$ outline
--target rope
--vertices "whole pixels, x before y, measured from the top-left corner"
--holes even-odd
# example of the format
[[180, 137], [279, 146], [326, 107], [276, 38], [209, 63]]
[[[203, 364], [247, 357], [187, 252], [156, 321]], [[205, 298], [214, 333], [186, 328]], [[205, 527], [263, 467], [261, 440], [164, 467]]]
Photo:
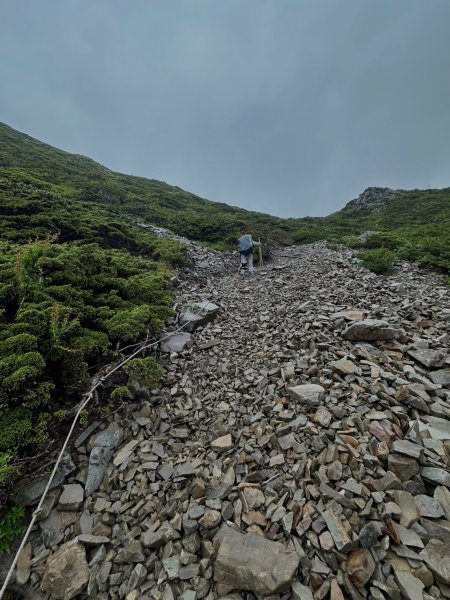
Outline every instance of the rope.
[[[41, 510], [45, 499], [49, 491], [54, 478], [77, 422], [81, 413], [91, 400], [93, 398], [95, 390], [108, 378], [145, 349], [150, 348], [157, 345], [183, 329], [191, 322], [189, 321], [184, 324], [157, 341], [149, 344], [144, 344], [110, 371], [93, 385], [90, 390], [83, 395], [85, 399], [81, 402], [57, 459], [52, 472], [44, 490], [38, 505], [33, 513], [32, 518], [19, 547], [15, 555], [0, 592], [0, 600], [2, 599], [4, 595], [17, 563], [20, 554], [27, 542], [32, 529]], [[193, 316], [197, 316], [201, 312], [206, 309], [208, 305], [213, 303], [208, 301], [206, 305], [200, 308]]]

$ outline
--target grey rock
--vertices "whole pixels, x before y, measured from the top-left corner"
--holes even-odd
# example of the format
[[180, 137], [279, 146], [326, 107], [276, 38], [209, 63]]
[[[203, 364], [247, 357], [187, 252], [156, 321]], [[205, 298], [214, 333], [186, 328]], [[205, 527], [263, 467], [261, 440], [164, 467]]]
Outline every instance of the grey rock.
[[131, 573], [128, 583], [128, 589], [131, 591], [135, 590], [140, 587], [145, 580], [147, 574], [147, 570], [143, 564], [136, 564], [136, 565]]
[[421, 580], [416, 577], [410, 573], [405, 572], [401, 571], [395, 571], [395, 578], [398, 585], [402, 593], [403, 597], [409, 600], [423, 600], [423, 593], [424, 585]]
[[64, 530], [75, 522], [77, 518], [76, 513], [72, 511], [60, 511], [53, 509], [47, 518], [42, 520], [39, 524], [42, 534], [43, 539], [47, 545], [59, 543], [62, 539], [64, 535]]
[[342, 336], [346, 339], [354, 341], [382, 341], [399, 339], [404, 334], [403, 330], [391, 326], [387, 321], [367, 319], [362, 321], [353, 323], [342, 332]]
[[27, 583], [30, 576], [30, 562], [32, 554], [32, 547], [31, 542], [27, 543], [19, 554], [17, 562], [16, 575], [16, 583], [23, 586]]
[[180, 568], [179, 573], [178, 577], [182, 580], [188, 580], [193, 579], [193, 578], [198, 576], [200, 572], [200, 565], [197, 563], [192, 563], [194, 564], [189, 564]]
[[169, 580], [173, 580], [178, 578], [180, 569], [180, 557], [176, 555], [165, 559], [164, 558], [162, 562], [168, 578]]
[[436, 520], [438, 519], [421, 518], [420, 523], [424, 530], [428, 535], [427, 537], [424, 536], [425, 541], [430, 538], [432, 539], [436, 539], [446, 542], [450, 537], [450, 521], [443, 519]]
[[289, 587], [299, 564], [299, 557], [295, 552], [287, 551], [283, 545], [250, 533], [244, 534], [225, 526], [214, 566], [214, 579], [224, 588], [228, 588], [228, 592], [235, 589], [252, 591], [259, 594], [268, 595], [286, 591]]
[[127, 544], [120, 549], [115, 559], [117, 563], [141, 563], [145, 561], [145, 556], [144, 556], [141, 543], [138, 541], [132, 541]]
[[437, 486], [434, 493], [434, 498], [438, 501], [444, 512], [446, 519], [450, 521], [450, 491], [445, 487], [441, 486]]
[[419, 464], [414, 458], [410, 458], [406, 456], [394, 453], [389, 455], [388, 460], [388, 466], [389, 470], [399, 477], [400, 481], [407, 481], [409, 480], [419, 473]]
[[88, 497], [99, 488], [109, 463], [113, 455], [115, 447], [119, 444], [122, 438], [122, 432], [118, 430], [113, 432], [105, 431], [99, 434], [96, 439], [94, 446], [90, 454], [88, 472], [85, 487], [85, 496]]
[[447, 369], [443, 369], [431, 372], [429, 375], [430, 379], [432, 380], [434, 384], [441, 385], [444, 387], [449, 388], [450, 386], [450, 369], [446, 368]]
[[[23, 507], [32, 505], [39, 502], [46, 487], [48, 481], [48, 477], [42, 477], [36, 480], [25, 478], [17, 483], [16, 490], [13, 495], [13, 499], [16, 504]], [[73, 472], [76, 468], [70, 454], [66, 453], [63, 457], [50, 486], [50, 490], [60, 486], [63, 482], [66, 476]]]
[[180, 464], [176, 466], [175, 471], [175, 477], [184, 477], [191, 476], [195, 475], [196, 471], [195, 467], [190, 463], [186, 462]]
[[120, 449], [114, 458], [113, 462], [116, 467], [120, 466], [133, 452], [139, 444], [139, 440], [131, 440]]
[[333, 539], [339, 551], [340, 550], [347, 551], [351, 546], [352, 542], [345, 529], [338, 515], [333, 511], [334, 510], [329, 509], [324, 511], [322, 516]]
[[320, 424], [324, 427], [328, 427], [330, 424], [333, 418], [333, 416], [328, 409], [324, 406], [319, 406], [314, 416], [314, 420], [315, 422]]
[[176, 352], [181, 352], [191, 346], [193, 342], [191, 334], [186, 332], [178, 332], [169, 335], [161, 344], [161, 351], [169, 353]]
[[438, 368], [443, 366], [446, 358], [447, 352], [443, 350], [432, 350], [427, 349], [423, 350], [409, 350], [408, 353], [411, 357], [422, 365], [428, 368]]
[[206, 301], [195, 303], [193, 303], [185, 307], [180, 314], [179, 322], [185, 332], [189, 332], [192, 333], [198, 326], [206, 324], [213, 320], [219, 309], [217, 305], [212, 302]]
[[420, 556], [425, 562], [436, 577], [441, 581], [449, 585], [450, 583], [450, 541], [444, 542], [436, 540], [430, 540], [426, 547], [420, 554]]
[[85, 549], [81, 544], [70, 542], [63, 546], [53, 555], [48, 560], [43, 578], [42, 577], [41, 589], [45, 592], [49, 593], [54, 600], [70, 600], [81, 593], [89, 581], [89, 568], [86, 560]]
[[371, 548], [378, 543], [378, 538], [380, 534], [379, 530], [375, 524], [369, 522], [369, 523], [364, 526], [361, 530], [359, 534], [359, 539], [360, 543], [363, 548]]
[[314, 600], [313, 594], [309, 587], [306, 586], [297, 581], [293, 582], [291, 587], [292, 595], [293, 600]]
[[148, 531], [144, 532], [141, 537], [142, 544], [146, 547], [154, 548], [158, 548], [164, 545], [170, 541], [178, 537], [176, 532], [168, 522], [165, 522], [156, 532]]
[[444, 512], [439, 502], [434, 498], [422, 494], [414, 496], [414, 500], [418, 512], [421, 517], [439, 518], [444, 516]]
[[443, 485], [450, 489], [450, 473], [442, 468], [434, 467], [421, 467], [420, 472], [421, 476], [426, 480], [439, 485]]
[[66, 511], [77, 511], [81, 505], [83, 501], [84, 491], [81, 485], [77, 484], [69, 484], [64, 486], [61, 496], [59, 498], [58, 506], [59, 510]]
[[76, 439], [74, 443], [75, 448], [79, 448], [97, 428], [101, 425], [101, 421], [96, 421], [93, 423], [84, 430]]
[[309, 405], [314, 406], [319, 404], [325, 397], [325, 390], [322, 386], [315, 384], [301, 384], [303, 385], [294, 386], [287, 389], [288, 395], [293, 399], [299, 401], [303, 404], [307, 406]]
[[331, 363], [331, 367], [340, 374], [345, 375], [352, 374], [358, 372], [358, 367], [351, 361], [347, 359], [342, 358], [341, 360], [335, 361]]
[[424, 449], [420, 445], [410, 442], [406, 440], [395, 440], [392, 447], [393, 451], [415, 459], [419, 459], [422, 457]]
[[393, 494], [394, 501], [398, 504], [401, 510], [400, 524], [408, 528], [419, 519], [419, 515], [414, 501], [414, 497], [406, 491], [395, 490]]

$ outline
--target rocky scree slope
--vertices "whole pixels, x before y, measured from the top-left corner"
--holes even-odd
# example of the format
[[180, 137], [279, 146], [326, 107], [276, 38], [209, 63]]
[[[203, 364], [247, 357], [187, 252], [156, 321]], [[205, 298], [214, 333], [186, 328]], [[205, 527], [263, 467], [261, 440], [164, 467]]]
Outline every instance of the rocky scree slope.
[[[22, 554], [16, 579], [35, 598], [67, 598], [184, 600], [258, 598], [309, 600], [418, 599], [450, 598], [450, 420], [449, 295], [441, 277], [402, 263], [392, 277], [384, 278], [365, 271], [349, 249], [331, 250], [322, 242], [307, 247], [283, 249], [256, 277], [239, 279], [229, 265], [219, 276], [205, 269], [199, 279], [180, 278], [178, 301], [182, 311], [193, 302], [208, 301], [216, 306], [203, 324], [160, 349], [165, 376], [159, 390], [137, 388], [121, 422], [113, 415], [106, 427], [95, 422], [78, 438], [67, 462], [65, 483], [52, 491], [29, 545]], [[100, 464], [106, 470], [93, 492], [86, 483]], [[27, 486], [27, 502], [36, 502]]]

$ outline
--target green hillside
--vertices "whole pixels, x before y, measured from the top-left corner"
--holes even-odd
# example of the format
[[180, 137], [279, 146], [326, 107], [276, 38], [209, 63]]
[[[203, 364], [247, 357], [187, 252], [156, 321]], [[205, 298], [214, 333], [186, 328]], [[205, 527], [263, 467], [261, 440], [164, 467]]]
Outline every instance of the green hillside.
[[[337, 238], [350, 243], [355, 247], [369, 248], [368, 257], [391, 253], [391, 263], [400, 258], [417, 261], [441, 269], [445, 272], [450, 272], [450, 188], [439, 190], [424, 190], [400, 191], [395, 199], [387, 201], [382, 208], [375, 210], [369, 208], [355, 208], [351, 202], [342, 210], [325, 218], [328, 239], [332, 238], [334, 233], [338, 233]], [[348, 238], [344, 232], [345, 227], [348, 227], [348, 234], [354, 235], [368, 230], [376, 232], [361, 244]], [[372, 264], [369, 259], [368, 266]]]
[[[174, 232], [203, 242], [233, 247], [239, 234], [250, 232], [268, 242], [285, 244], [310, 242], [322, 239], [365, 247], [368, 251], [364, 256], [367, 265], [378, 272], [386, 272], [397, 257], [405, 257], [450, 271], [450, 189], [402, 192], [376, 206], [350, 203], [342, 210], [324, 218], [283, 219], [209, 201], [159, 181], [115, 173], [87, 158], [55, 149], [0, 123], [0, 483], [8, 474], [15, 456], [25, 454], [46, 440], [51, 429], [56, 427], [79, 398], [96, 369], [112, 359], [121, 347], [138, 341], [147, 335], [157, 335], [171, 311], [170, 275], [175, 266], [187, 262], [183, 248], [172, 241], [159, 238], [138, 225], [142, 221], [169, 228]], [[377, 232], [362, 244], [354, 237], [367, 230]]]
[[[104, 233], [98, 222], [107, 223], [112, 227], [122, 231], [125, 224], [144, 219], [153, 224], [170, 228], [176, 233], [207, 242], [221, 242], [250, 227], [254, 232], [267, 233], [273, 228], [281, 227], [283, 232], [293, 229], [281, 219], [206, 200], [160, 181], [115, 173], [87, 158], [62, 151], [42, 143], [5, 125], [0, 123], [0, 189], [3, 215], [7, 218], [1, 232], [7, 239], [24, 239], [35, 232], [42, 233], [45, 229], [53, 233], [59, 231], [61, 240], [94, 239], [100, 243]], [[109, 243], [119, 245], [124, 242], [112, 239]]]
[[[448, 269], [450, 262], [442, 253], [441, 243], [446, 247], [450, 228], [450, 189], [402, 191], [379, 210], [357, 208], [350, 202], [344, 209], [326, 217], [318, 218], [284, 219], [206, 200], [163, 182], [113, 172], [90, 159], [53, 148], [0, 123], [0, 189], [1, 211], [4, 221], [0, 226], [1, 237], [16, 241], [47, 233], [59, 233], [59, 241], [88, 240], [109, 247], [126, 247], [132, 252], [142, 252], [142, 237], [133, 224], [140, 220], [168, 228], [177, 233], [199, 241], [232, 245], [243, 230], [282, 244], [305, 243], [321, 239], [344, 240], [368, 230], [395, 232], [403, 239], [418, 246], [415, 258]], [[436, 248], [430, 243], [433, 238]]]

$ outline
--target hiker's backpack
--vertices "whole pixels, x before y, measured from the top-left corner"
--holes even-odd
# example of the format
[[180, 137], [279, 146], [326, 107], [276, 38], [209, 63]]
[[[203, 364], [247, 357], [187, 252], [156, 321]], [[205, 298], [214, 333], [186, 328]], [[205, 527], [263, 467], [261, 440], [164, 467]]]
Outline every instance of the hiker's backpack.
[[250, 234], [246, 234], [240, 238], [238, 242], [238, 249], [240, 253], [245, 254], [243, 255], [249, 254], [253, 247], [253, 240], [251, 235]]

